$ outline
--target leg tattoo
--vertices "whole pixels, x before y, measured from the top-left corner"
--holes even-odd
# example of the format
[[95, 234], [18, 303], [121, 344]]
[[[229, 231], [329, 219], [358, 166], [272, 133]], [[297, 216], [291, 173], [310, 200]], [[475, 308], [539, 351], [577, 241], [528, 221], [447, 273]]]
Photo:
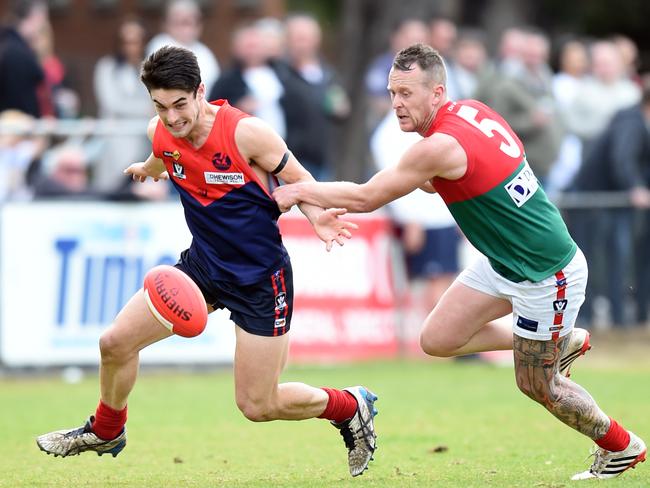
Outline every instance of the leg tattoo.
[[592, 439], [602, 438], [607, 432], [610, 423], [609, 419], [586, 390], [569, 379], [559, 374], [559, 362], [568, 344], [568, 335], [557, 341], [541, 341], [525, 339], [514, 334], [514, 352], [516, 382], [522, 392], [545, 407], [551, 413], [562, 422]]

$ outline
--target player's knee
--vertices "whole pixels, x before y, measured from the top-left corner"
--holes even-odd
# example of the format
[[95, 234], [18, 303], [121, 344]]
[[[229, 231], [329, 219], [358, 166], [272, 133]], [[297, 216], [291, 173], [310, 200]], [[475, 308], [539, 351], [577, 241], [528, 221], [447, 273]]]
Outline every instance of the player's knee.
[[525, 381], [518, 376], [517, 377], [517, 386], [520, 391], [521, 392], [525, 395], [534, 400], [536, 400], [534, 390], [530, 383], [531, 382]]
[[272, 412], [273, 410], [267, 402], [255, 401], [249, 398], [241, 399], [237, 398], [237, 404], [238, 408], [247, 419], [253, 422], [264, 422], [276, 419], [275, 418]]
[[459, 346], [450, 343], [439, 336], [432, 334], [421, 333], [420, 338], [420, 348], [428, 355], [436, 357], [450, 357], [455, 356], [455, 352]]
[[102, 361], [118, 362], [128, 357], [130, 349], [129, 349], [112, 329], [109, 329], [100, 336], [99, 345]]
[[557, 382], [555, 378], [548, 380], [531, 381], [523, 376], [517, 375], [517, 385], [520, 391], [533, 400], [549, 408], [558, 403], [561, 389], [557, 387]]

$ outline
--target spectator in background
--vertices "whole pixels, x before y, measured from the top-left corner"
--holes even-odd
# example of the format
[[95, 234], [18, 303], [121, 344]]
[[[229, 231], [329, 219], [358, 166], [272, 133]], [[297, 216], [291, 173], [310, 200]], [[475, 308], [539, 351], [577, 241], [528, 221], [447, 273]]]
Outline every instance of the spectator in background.
[[[305, 168], [318, 180], [331, 180], [335, 173], [332, 163], [332, 150], [339, 145], [333, 141], [335, 127], [334, 122], [343, 120], [350, 114], [350, 101], [339, 81], [334, 69], [323, 61], [320, 51], [322, 36], [321, 28], [315, 18], [306, 14], [296, 14], [288, 17], [286, 22], [287, 60], [291, 69], [285, 81], [285, 88], [288, 95], [284, 104], [287, 126], [286, 143]], [[298, 99], [292, 99], [291, 94], [297, 92]]]
[[535, 174], [541, 182], [545, 183], [551, 166], [557, 157], [563, 136], [563, 127], [559, 117], [558, 108], [552, 90], [552, 73], [548, 64], [549, 44], [547, 37], [540, 31], [530, 30], [525, 32], [520, 52], [520, 63], [511, 66], [508, 72], [503, 73], [501, 80], [493, 89], [493, 108], [504, 117], [521, 139], [526, 148], [526, 157]]
[[0, 113], [0, 123], [6, 133], [0, 132], [0, 173], [2, 177], [0, 181], [0, 204], [6, 201], [25, 200], [31, 198], [32, 193], [27, 180], [27, 172], [29, 168], [36, 165], [48, 143], [47, 139], [41, 136], [20, 135], [29, 133], [34, 121], [34, 117], [15, 110], [6, 110]]
[[[635, 237], [635, 260], [634, 279], [636, 319], [637, 326], [650, 327], [649, 314], [650, 310], [650, 211], [643, 201], [637, 196], [633, 196], [631, 200], [633, 205], [637, 208], [645, 207], [645, 211], [641, 213], [639, 230]], [[632, 113], [630, 118], [635, 119], [634, 128], [630, 127], [629, 141], [639, 165], [643, 184], [646, 189], [650, 187], [650, 75], [646, 74], [641, 79], [643, 90], [642, 103], [635, 117]]]
[[[587, 49], [584, 43], [578, 40], [570, 40], [561, 46], [559, 58], [559, 72], [553, 76], [552, 84], [553, 94], [557, 102], [560, 115], [564, 124], [568, 126], [569, 113], [583, 81], [589, 70], [589, 62]], [[550, 196], [554, 195], [569, 188], [582, 163], [582, 142], [577, 135], [567, 130], [561, 144], [558, 157], [551, 167], [547, 181], [546, 189]]]
[[452, 50], [451, 56], [446, 59], [448, 77], [447, 81], [448, 93], [449, 98], [453, 100], [457, 100], [473, 98], [479, 84], [479, 80], [486, 74], [487, 52], [485, 46], [485, 40], [482, 31], [469, 30], [462, 30]]
[[523, 29], [516, 27], [510, 27], [504, 30], [499, 41], [498, 56], [494, 63], [489, 63], [483, 77], [482, 75], [474, 97], [491, 107], [494, 103], [495, 96], [495, 91], [501, 84], [504, 79], [522, 71], [522, 52], [526, 39], [526, 34]]
[[[411, 307], [409, 319], [405, 324], [406, 339], [412, 339], [408, 342], [418, 341], [420, 324], [437, 303], [442, 295], [452, 283], [459, 270], [458, 258], [460, 234], [454, 219], [439, 195], [432, 195], [422, 191], [414, 191], [390, 203], [389, 208], [392, 217], [400, 232], [401, 243], [407, 269], [410, 299], [415, 306]], [[378, 172], [395, 164], [412, 144], [422, 139], [418, 134], [401, 131], [397, 117], [391, 111], [384, 118], [372, 135], [370, 141], [370, 148]]]
[[267, 53], [267, 57], [272, 60], [279, 60], [284, 58], [286, 49], [286, 38], [285, 25], [281, 20], [271, 17], [264, 17], [253, 23], [256, 29], [257, 28], [263, 39], [263, 45], [265, 46]]
[[[649, 176], [650, 172], [650, 82], [644, 87], [642, 104], [617, 112], [605, 130], [593, 141], [574, 184], [575, 190], [590, 192], [627, 192], [632, 208], [646, 209], [650, 208]], [[629, 207], [619, 208], [576, 210], [573, 224], [576, 241], [583, 250], [588, 261], [595, 270], [588, 284], [583, 319], [591, 323], [593, 311], [592, 307], [594, 294], [604, 294], [608, 300], [611, 319], [615, 327], [620, 327], [626, 323], [625, 309], [626, 291], [633, 283], [629, 273], [633, 249], [633, 221], [634, 213]], [[641, 284], [637, 307], [642, 322], [647, 320], [648, 280], [643, 271], [643, 267], [648, 268], [648, 211], [640, 248], [641, 253], [636, 260], [639, 267], [636, 280]]]
[[430, 35], [430, 40], [429, 44], [441, 54], [445, 60], [450, 59], [453, 55], [453, 50], [457, 40], [458, 32], [456, 24], [446, 17], [434, 17], [429, 21]]
[[47, 5], [45, 1], [39, 0], [12, 0], [9, 10], [7, 26], [0, 26], [0, 112], [10, 109], [14, 109], [34, 117], [41, 117], [41, 111], [38, 98], [38, 88], [44, 79], [44, 73], [36, 54], [30, 44], [35, 35], [39, 32], [48, 21]]
[[639, 53], [637, 44], [633, 40], [626, 36], [621, 34], [617, 34], [610, 39], [618, 48], [621, 55], [626, 75], [629, 79], [640, 86], [642, 85], [642, 80], [638, 71], [639, 67]]
[[365, 84], [366, 92], [369, 98], [368, 125], [372, 131], [391, 109], [391, 103], [386, 86], [386, 82], [395, 54], [401, 50], [413, 44], [430, 42], [430, 33], [426, 23], [418, 19], [408, 18], [397, 22], [391, 30], [389, 49], [372, 60], [365, 76]]
[[220, 68], [217, 60], [211, 50], [199, 40], [202, 32], [201, 11], [199, 5], [193, 0], [171, 0], [167, 3], [163, 31], [152, 38], [148, 44], [146, 50], [147, 56], [165, 45], [171, 45], [184, 47], [193, 51], [197, 58], [201, 70], [202, 80], [206, 87], [208, 94], [220, 74]]
[[209, 100], [227, 99], [230, 104], [265, 121], [283, 138], [287, 136], [286, 120], [281, 100], [285, 93], [285, 89], [279, 75], [277, 61], [269, 58], [269, 52], [264, 42], [264, 35], [255, 24], [249, 24], [238, 28], [233, 33], [231, 49], [232, 55], [232, 66], [222, 74], [209, 93]]
[[41, 175], [34, 185], [34, 199], [91, 199], [98, 196], [89, 189], [88, 167], [86, 155], [81, 145], [65, 144], [51, 149], [44, 155]]
[[131, 161], [144, 160], [149, 153], [149, 142], [145, 134], [135, 127], [141, 127], [143, 121], [150, 119], [153, 115], [149, 93], [139, 80], [140, 66], [144, 58], [146, 31], [141, 22], [134, 18], [127, 18], [120, 25], [117, 32], [115, 50], [113, 54], [103, 57], [95, 64], [94, 77], [94, 88], [98, 109], [98, 116], [103, 119], [114, 120], [116, 124], [127, 125], [131, 120], [134, 133], [105, 137], [102, 152], [92, 173], [92, 186], [95, 190], [108, 193], [117, 191], [132, 180], [123, 174], [123, 168]]
[[67, 86], [66, 69], [59, 57], [55, 54], [53, 30], [49, 21], [42, 25], [40, 30], [36, 32], [32, 39], [31, 44], [37, 55], [45, 76], [43, 81], [38, 87], [39, 102], [42, 117], [69, 118], [77, 118], [80, 111], [80, 100], [78, 94]]
[[628, 78], [621, 54], [615, 44], [610, 41], [598, 41], [591, 46], [591, 76], [586, 77], [580, 84], [575, 98], [570, 108], [566, 113], [569, 130], [579, 136], [583, 143], [585, 152], [589, 150], [588, 145], [604, 131], [614, 114], [621, 109], [628, 108], [639, 102], [640, 98], [640, 88]]

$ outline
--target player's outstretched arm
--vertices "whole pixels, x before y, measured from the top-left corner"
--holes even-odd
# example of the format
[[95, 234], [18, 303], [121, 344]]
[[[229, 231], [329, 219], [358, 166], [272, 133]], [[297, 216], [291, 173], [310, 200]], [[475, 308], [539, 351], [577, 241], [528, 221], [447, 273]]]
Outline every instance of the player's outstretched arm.
[[427, 188], [427, 181], [446, 170], [447, 153], [452, 147], [447, 147], [439, 141], [431, 141], [432, 137], [412, 145], [396, 165], [382, 170], [376, 174], [367, 182], [363, 184], [348, 182], [315, 183], [311, 182], [288, 185], [278, 188], [274, 192], [274, 197], [283, 211], [300, 202], [305, 202], [326, 208], [331, 207], [345, 208], [351, 212], [363, 213], [372, 211], [418, 188]]
[[[272, 173], [287, 183], [314, 182], [312, 175], [302, 166], [288, 149], [283, 139], [265, 123], [259, 119], [252, 117], [240, 120], [235, 133], [236, 142], [242, 156], [268, 173]], [[346, 213], [345, 209], [330, 208], [325, 210], [323, 207], [307, 203], [300, 203], [300, 209], [310, 222], [319, 238], [326, 244], [326, 250], [330, 251], [334, 243], [343, 245], [345, 240], [351, 238], [351, 230], [357, 229], [358, 225], [338, 218]]]
[[[161, 179], [166, 180], [169, 178], [162, 160], [154, 156], [153, 151], [146, 161], [132, 164], [124, 170], [124, 174], [130, 174], [134, 181], [144, 182], [148, 178], [152, 178], [155, 182]], [[147, 130], [147, 134], [150, 140], [153, 140], [153, 136], [158, 122], [158, 116], [154, 116], [149, 122]]]
[[144, 182], [147, 178], [151, 178], [155, 181], [164, 180], [168, 180], [168, 174], [162, 161], [154, 156], [152, 152], [145, 162], [140, 162], [132, 164], [124, 170], [124, 174], [130, 174], [134, 181]]

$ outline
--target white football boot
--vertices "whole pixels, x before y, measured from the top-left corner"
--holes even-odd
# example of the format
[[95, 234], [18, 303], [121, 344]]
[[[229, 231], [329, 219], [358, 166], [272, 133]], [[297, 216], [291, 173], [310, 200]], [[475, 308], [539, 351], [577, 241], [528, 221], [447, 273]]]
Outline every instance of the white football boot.
[[352, 394], [357, 401], [358, 406], [355, 414], [352, 418], [340, 423], [331, 422], [335, 427], [339, 429], [342, 436], [348, 449], [348, 461], [350, 474], [353, 476], [361, 475], [366, 470], [376, 448], [376, 437], [373, 419], [377, 412], [374, 403], [377, 399], [376, 395], [362, 386], [344, 388], [344, 390]]
[[91, 416], [82, 427], [65, 430], [61, 430], [41, 435], [36, 440], [37, 444], [40, 449], [48, 454], [64, 457], [79, 454], [86, 451], [95, 451], [99, 456], [108, 453], [115, 457], [122, 451], [126, 444], [126, 428], [115, 438], [111, 440], [104, 440], [98, 437], [92, 432], [91, 427], [95, 416]]
[[628, 431], [630, 436], [630, 441], [627, 448], [621, 451], [612, 452], [596, 446], [593, 453], [594, 459], [593, 463], [589, 470], [574, 475], [571, 479], [574, 480], [599, 479], [613, 478], [620, 475], [629, 468], [634, 468], [636, 464], [645, 461], [647, 449], [645, 443], [637, 436], [633, 433]]
[[569, 338], [569, 343], [565, 355], [560, 360], [559, 373], [566, 377], [570, 377], [570, 368], [574, 361], [591, 349], [590, 340], [590, 334], [587, 330], [580, 328], [574, 328], [570, 337]]

